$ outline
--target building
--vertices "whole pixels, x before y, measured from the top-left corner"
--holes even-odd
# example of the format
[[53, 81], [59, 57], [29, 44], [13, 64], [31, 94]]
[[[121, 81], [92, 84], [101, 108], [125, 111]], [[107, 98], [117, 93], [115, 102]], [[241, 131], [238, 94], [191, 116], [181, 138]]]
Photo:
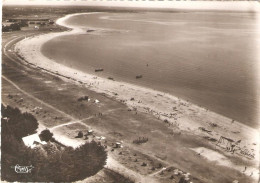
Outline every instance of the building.
[[48, 144], [44, 141], [41, 141], [38, 134], [32, 134], [34, 135], [30, 135], [22, 138], [23, 141], [26, 146], [32, 148], [36, 147], [37, 144], [44, 144], [42, 145]]

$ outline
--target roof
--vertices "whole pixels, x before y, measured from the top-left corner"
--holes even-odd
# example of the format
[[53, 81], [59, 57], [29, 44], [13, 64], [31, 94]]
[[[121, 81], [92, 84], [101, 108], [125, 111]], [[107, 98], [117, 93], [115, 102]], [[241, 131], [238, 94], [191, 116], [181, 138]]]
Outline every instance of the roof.
[[41, 144], [46, 144], [46, 143], [45, 141], [41, 141], [38, 135], [39, 134], [32, 134], [34, 135], [30, 135], [22, 138], [23, 141], [26, 146], [33, 148], [37, 145], [34, 144], [34, 142], [37, 142]]

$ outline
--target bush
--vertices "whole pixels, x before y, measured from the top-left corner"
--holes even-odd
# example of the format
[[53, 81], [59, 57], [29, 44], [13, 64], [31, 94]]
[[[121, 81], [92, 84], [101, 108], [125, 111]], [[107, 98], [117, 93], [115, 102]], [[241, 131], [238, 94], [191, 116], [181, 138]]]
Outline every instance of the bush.
[[143, 138], [139, 137], [138, 139], [133, 140], [133, 143], [136, 144], [140, 144], [148, 142], [148, 138], [146, 137], [141, 137]]
[[51, 140], [53, 136], [53, 132], [52, 134], [48, 129], [46, 129], [42, 131], [39, 136], [42, 141], [46, 141], [47, 142]]
[[84, 96], [77, 99], [79, 100], [77, 101], [81, 102], [85, 100], [87, 100], [88, 102], [89, 97], [88, 96]]

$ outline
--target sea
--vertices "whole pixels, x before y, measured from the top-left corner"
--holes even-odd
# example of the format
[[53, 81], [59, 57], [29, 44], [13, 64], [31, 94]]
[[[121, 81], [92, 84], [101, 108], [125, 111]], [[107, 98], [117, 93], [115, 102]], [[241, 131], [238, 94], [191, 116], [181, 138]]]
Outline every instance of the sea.
[[[86, 14], [73, 16], [66, 20], [65, 24], [82, 29], [82, 33], [56, 37], [43, 45], [41, 51], [45, 56], [69, 67], [105, 78], [111, 77], [118, 81], [126, 82], [150, 88], [171, 94], [220, 114], [253, 127], [257, 127], [259, 123], [257, 117], [259, 113], [258, 103], [259, 81], [258, 68], [260, 60], [258, 51], [260, 40], [259, 16], [255, 13], [235, 12], [180, 11], [178, 12], [104, 12], [93, 14]], [[103, 73], [94, 71], [100, 68], [104, 69]], [[137, 79], [138, 74], [143, 76]]]

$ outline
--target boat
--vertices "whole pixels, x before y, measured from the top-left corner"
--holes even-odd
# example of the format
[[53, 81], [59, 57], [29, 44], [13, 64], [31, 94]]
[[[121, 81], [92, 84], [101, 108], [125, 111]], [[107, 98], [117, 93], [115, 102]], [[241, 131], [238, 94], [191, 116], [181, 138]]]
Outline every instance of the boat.
[[99, 69], [95, 69], [95, 72], [101, 72], [105, 70], [101, 68], [100, 68]]
[[89, 29], [85, 32], [92, 32], [96, 30], [90, 29]]
[[142, 75], [138, 75], [137, 74], [136, 79], [139, 79], [143, 77]]

